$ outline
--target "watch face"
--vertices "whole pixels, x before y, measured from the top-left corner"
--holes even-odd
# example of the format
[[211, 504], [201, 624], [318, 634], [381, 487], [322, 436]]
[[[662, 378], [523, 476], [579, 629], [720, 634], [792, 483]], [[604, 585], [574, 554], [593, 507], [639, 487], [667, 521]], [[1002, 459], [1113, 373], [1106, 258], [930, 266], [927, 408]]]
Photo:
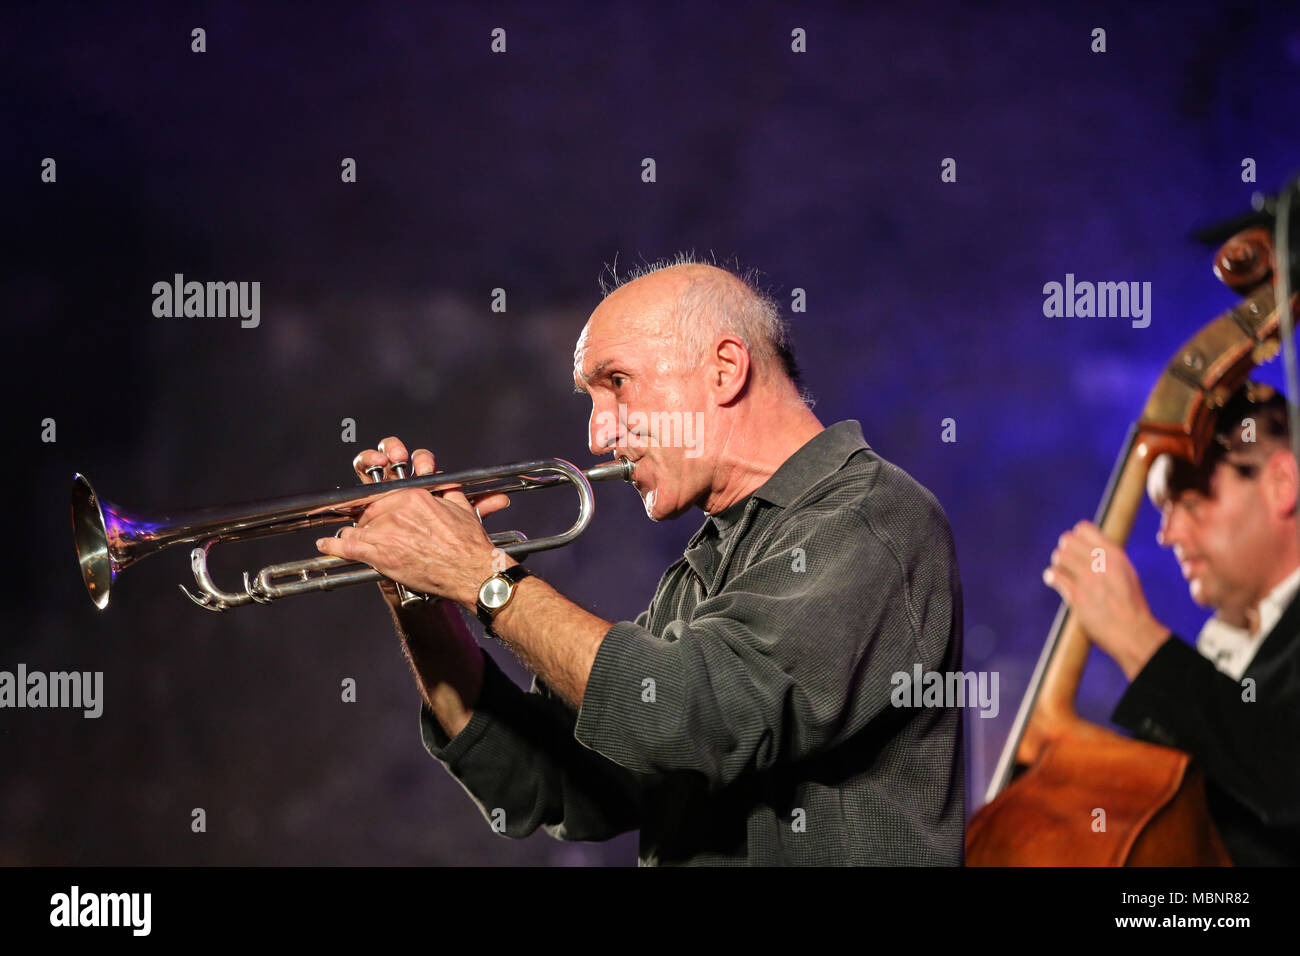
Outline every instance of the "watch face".
[[510, 582], [499, 576], [494, 576], [486, 581], [480, 591], [480, 599], [485, 606], [494, 610], [504, 606], [511, 592], [512, 586]]

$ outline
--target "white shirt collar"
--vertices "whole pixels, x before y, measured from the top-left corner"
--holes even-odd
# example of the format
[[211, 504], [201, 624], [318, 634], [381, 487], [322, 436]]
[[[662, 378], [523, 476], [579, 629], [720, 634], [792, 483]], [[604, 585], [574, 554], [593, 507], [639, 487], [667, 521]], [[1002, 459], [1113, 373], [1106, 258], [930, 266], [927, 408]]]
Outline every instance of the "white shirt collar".
[[1244, 628], [1239, 628], [1225, 622], [1216, 615], [1206, 621], [1197, 638], [1197, 650], [1213, 662], [1219, 670], [1239, 681], [1252, 660], [1300, 587], [1300, 567], [1298, 567], [1266, 595], [1259, 605], [1259, 632], [1253, 636]]

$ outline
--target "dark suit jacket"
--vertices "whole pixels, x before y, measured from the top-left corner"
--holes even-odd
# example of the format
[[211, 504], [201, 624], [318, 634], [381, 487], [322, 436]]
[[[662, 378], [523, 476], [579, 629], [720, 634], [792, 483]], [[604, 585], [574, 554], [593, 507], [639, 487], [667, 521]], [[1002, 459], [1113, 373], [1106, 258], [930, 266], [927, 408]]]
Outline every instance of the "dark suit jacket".
[[[1299, 592], [1262, 644], [1239, 684], [1176, 634], [1166, 641], [1132, 682], [1111, 717], [1114, 722], [1144, 739], [1189, 752], [1204, 771], [1210, 812], [1236, 865], [1300, 865], [1300, 596]], [[1245, 701], [1250, 681], [1254, 681], [1254, 702]]]

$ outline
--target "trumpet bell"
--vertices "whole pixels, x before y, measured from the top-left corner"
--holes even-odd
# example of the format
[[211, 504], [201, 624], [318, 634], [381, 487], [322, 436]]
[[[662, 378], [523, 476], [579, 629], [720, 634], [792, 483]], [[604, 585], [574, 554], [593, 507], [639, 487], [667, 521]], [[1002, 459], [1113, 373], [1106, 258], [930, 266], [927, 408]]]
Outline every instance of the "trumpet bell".
[[74, 478], [72, 497], [72, 518], [76, 550], [83, 580], [92, 601], [101, 610], [107, 606], [113, 581], [117, 570], [109, 550], [108, 526], [98, 497], [88, 479], [78, 472]]

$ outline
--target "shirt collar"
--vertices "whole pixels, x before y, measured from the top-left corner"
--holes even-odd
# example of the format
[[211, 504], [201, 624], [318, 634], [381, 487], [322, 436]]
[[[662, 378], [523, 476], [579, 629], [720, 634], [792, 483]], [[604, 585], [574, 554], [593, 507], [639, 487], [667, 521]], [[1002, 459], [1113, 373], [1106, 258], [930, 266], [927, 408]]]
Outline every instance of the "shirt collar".
[[[1300, 567], [1296, 567], [1291, 574], [1277, 585], [1261, 602], [1261, 625], [1266, 611], [1274, 623], [1280, 618], [1300, 587]], [[1267, 632], [1261, 626], [1261, 635]]]
[[753, 495], [779, 507], [785, 507], [818, 482], [838, 471], [853, 454], [860, 450], [871, 450], [864, 438], [860, 423], [856, 420], [844, 420], [824, 428], [789, 457]]
[[1215, 615], [1206, 620], [1198, 636], [1196, 645], [1201, 654], [1213, 661], [1218, 669], [1239, 680], [1275, 627], [1300, 587], [1300, 567], [1298, 567], [1261, 601], [1258, 609], [1260, 629], [1254, 636], [1245, 629], [1230, 624]]
[[[741, 521], [755, 499], [761, 499], [784, 509], [814, 485], [838, 471], [852, 455], [861, 450], [870, 450], [857, 420], [845, 420], [824, 428], [810, 439], [785, 461], [760, 488], [722, 512], [725, 528], [732, 528]], [[711, 588], [717, 572], [713, 551], [703, 543], [710, 528], [722, 535], [717, 516], [709, 516], [692, 538], [683, 557], [707, 588]]]
[[[735, 513], [743, 514], [751, 500], [759, 498], [784, 509], [801, 494], [822, 479], [838, 471], [852, 455], [863, 449], [871, 450], [864, 438], [860, 423], [856, 420], [843, 420], [823, 429], [791, 455], [764, 484], [744, 499], [731, 506], [722, 513], [730, 517]], [[718, 525], [710, 515], [688, 542], [688, 550], [697, 547], [711, 527], [717, 529]]]
[[1300, 567], [1296, 567], [1293, 572], [1275, 586], [1261, 601], [1257, 608], [1260, 628], [1257, 634], [1251, 635], [1247, 629], [1233, 626], [1224, 621], [1216, 615], [1212, 616], [1207, 623], [1213, 622], [1217, 632], [1237, 634], [1248, 640], [1256, 640], [1267, 635], [1290, 603], [1300, 585]]

